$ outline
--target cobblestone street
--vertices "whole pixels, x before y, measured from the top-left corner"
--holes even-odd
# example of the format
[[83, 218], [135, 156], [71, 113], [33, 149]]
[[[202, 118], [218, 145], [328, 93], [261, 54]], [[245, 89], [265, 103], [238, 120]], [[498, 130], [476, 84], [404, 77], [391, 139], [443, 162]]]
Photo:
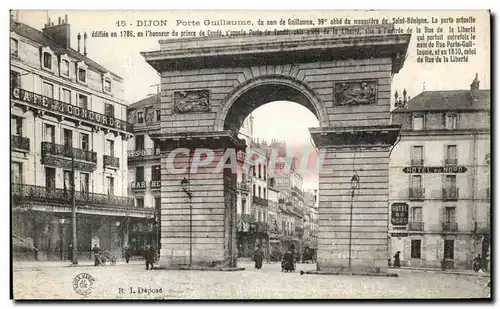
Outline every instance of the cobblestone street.
[[[315, 268], [314, 264], [298, 264], [296, 273], [281, 273], [279, 264], [264, 264], [263, 269], [257, 270], [249, 263], [238, 263], [247, 270], [233, 272], [160, 270], [146, 271], [143, 264], [137, 262], [127, 265], [106, 266], [97, 268], [84, 266], [74, 267], [55, 267], [17, 268], [14, 264], [13, 285], [15, 299], [197, 299], [245, 299], [274, 298], [287, 299], [291, 298], [302, 299], [393, 298], [479, 298], [487, 296], [487, 291], [484, 287], [490, 278], [478, 276], [447, 274], [409, 270], [389, 270], [398, 273], [399, 277], [300, 275], [300, 270], [311, 270]], [[73, 280], [79, 273], [89, 273], [95, 280], [90, 295], [84, 297], [76, 293], [73, 287]], [[141, 293], [141, 289], [153, 291], [150, 293]]]

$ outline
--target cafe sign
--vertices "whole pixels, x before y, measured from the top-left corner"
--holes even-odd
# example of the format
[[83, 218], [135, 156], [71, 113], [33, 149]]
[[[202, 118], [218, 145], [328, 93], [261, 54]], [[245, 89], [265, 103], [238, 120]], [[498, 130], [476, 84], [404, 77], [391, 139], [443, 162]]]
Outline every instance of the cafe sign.
[[53, 111], [89, 122], [124, 131], [130, 131], [131, 125], [124, 121], [82, 108], [47, 97], [28, 91], [18, 88], [13, 88], [12, 93], [12, 98], [19, 100], [49, 111]]
[[393, 203], [391, 207], [391, 221], [392, 225], [407, 225], [408, 223], [408, 218], [409, 208], [408, 204], [404, 203]]
[[464, 166], [452, 166], [430, 167], [420, 167], [416, 166], [414, 167], [404, 167], [403, 170], [404, 173], [421, 174], [446, 174], [461, 173], [465, 173], [468, 169]]

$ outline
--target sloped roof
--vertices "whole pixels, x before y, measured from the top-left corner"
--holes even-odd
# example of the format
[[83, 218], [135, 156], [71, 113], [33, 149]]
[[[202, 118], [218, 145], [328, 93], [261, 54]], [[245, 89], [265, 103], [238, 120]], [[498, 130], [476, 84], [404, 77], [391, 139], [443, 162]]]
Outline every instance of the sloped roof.
[[152, 106], [161, 104], [160, 103], [159, 97], [160, 95], [158, 92], [158, 94], [147, 97], [141, 100], [131, 104], [126, 108], [131, 109], [135, 109], [142, 108], [148, 106]]
[[398, 108], [393, 111], [395, 113], [399, 113], [419, 111], [451, 111], [484, 110], [490, 110], [491, 94], [490, 90], [476, 90], [473, 98], [471, 90], [449, 90], [447, 91], [426, 91], [421, 93], [407, 102], [403, 107]]
[[99, 72], [104, 73], [109, 73], [121, 79], [121, 77], [100, 65], [96, 62], [87, 57], [75, 50], [71, 48], [67, 48], [59, 45], [53, 40], [48, 36], [41, 31], [22, 23], [11, 21], [10, 30], [20, 35], [44, 46], [47, 46], [57, 54], [60, 55], [66, 54], [70, 57], [79, 61], [83, 61], [90, 68]]

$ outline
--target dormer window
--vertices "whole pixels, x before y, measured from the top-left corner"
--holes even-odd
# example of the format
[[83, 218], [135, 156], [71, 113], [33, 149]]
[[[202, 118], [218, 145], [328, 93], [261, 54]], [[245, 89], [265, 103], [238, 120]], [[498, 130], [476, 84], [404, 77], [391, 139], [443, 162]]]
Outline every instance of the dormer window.
[[78, 82], [83, 83], [85, 84], [87, 81], [87, 67], [85, 63], [84, 62], [81, 62], [77, 63], [77, 78]]
[[51, 70], [52, 70], [52, 55], [50, 53], [46, 52], [44, 52], [43, 55], [43, 64], [44, 68]]
[[41, 56], [42, 68], [49, 71], [53, 71], [53, 62], [54, 54], [52, 50], [48, 47], [45, 47], [41, 49]]
[[65, 77], [69, 77], [70, 75], [70, 59], [66, 56], [68, 55], [61, 55], [60, 58], [60, 75]]
[[111, 79], [109, 78], [105, 78], [104, 83], [104, 90], [107, 92], [111, 92]]
[[447, 114], [445, 120], [445, 126], [447, 130], [453, 130], [458, 128], [458, 115], [454, 114]]
[[19, 51], [18, 40], [11, 38], [10, 41], [10, 54], [15, 57], [18, 57], [19, 53]]
[[412, 125], [413, 130], [423, 130], [424, 128], [424, 115], [422, 114], [415, 114], [414, 116], [413, 114]]

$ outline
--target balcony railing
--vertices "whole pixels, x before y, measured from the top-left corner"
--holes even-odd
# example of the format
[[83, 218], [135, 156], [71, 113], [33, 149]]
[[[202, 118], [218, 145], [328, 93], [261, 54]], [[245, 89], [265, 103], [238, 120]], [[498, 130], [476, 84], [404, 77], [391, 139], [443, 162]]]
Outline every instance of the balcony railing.
[[443, 191], [443, 200], [446, 201], [453, 201], [458, 200], [459, 196], [459, 189], [457, 188], [444, 188]]
[[150, 183], [150, 188], [155, 189], [161, 188], [161, 180], [151, 180]]
[[[39, 186], [20, 184], [12, 184], [12, 194], [14, 203], [21, 201], [47, 203], [51, 202], [61, 207], [71, 207], [72, 198], [71, 189], [66, 189], [50, 188]], [[77, 205], [100, 207], [125, 208], [129, 208], [134, 207], [134, 199], [129, 197], [102, 194], [80, 191], [75, 191], [75, 198]]]
[[458, 223], [456, 222], [442, 222], [442, 231], [453, 232], [458, 231]]
[[408, 230], [413, 231], [423, 231], [424, 229], [424, 223], [422, 222], [409, 222], [408, 226]]
[[80, 160], [95, 163], [97, 162], [97, 153], [92, 151], [81, 149], [69, 147], [62, 145], [49, 142], [42, 142], [42, 157], [49, 155], [61, 156], [63, 157], [70, 158], [74, 157], [75, 160]]
[[457, 165], [457, 161], [456, 157], [455, 159], [447, 159], [449, 158], [445, 159], [445, 165], [451, 165], [455, 166]]
[[14, 149], [18, 149], [28, 151], [30, 150], [30, 140], [29, 138], [15, 135], [11, 135], [11, 147]]
[[147, 182], [145, 181], [134, 181], [136, 182], [131, 182], [131, 186], [132, 190], [145, 190], [147, 187]]
[[242, 191], [246, 191], [249, 192], [250, 190], [250, 184], [247, 182], [240, 182], [242, 183], [237, 183], [237, 186], [238, 190]]
[[411, 161], [411, 165], [414, 166], [423, 166], [424, 164], [424, 160], [422, 159], [412, 159]]
[[251, 223], [256, 222], [255, 216], [250, 214], [242, 214], [241, 213], [240, 218], [243, 222]]
[[109, 155], [104, 155], [103, 158], [103, 162], [105, 167], [119, 168], [120, 166], [120, 162], [118, 157], [108, 156]]
[[253, 196], [253, 202], [256, 204], [263, 206], [268, 206], [268, 200], [255, 196]]
[[425, 196], [425, 189], [421, 188], [410, 188], [409, 191], [409, 199], [412, 200], [424, 200]]

